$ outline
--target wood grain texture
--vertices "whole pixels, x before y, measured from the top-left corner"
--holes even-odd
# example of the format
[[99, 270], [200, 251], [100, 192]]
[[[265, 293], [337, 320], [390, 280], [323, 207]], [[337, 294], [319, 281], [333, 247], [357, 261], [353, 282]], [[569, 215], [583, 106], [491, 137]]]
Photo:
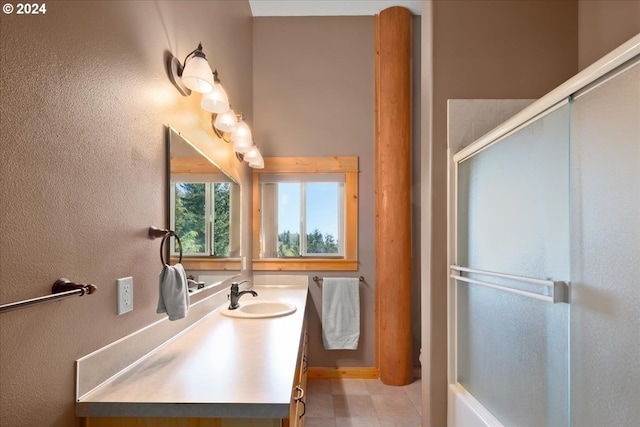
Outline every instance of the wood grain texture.
[[331, 259], [308, 259], [300, 258], [298, 259], [253, 259], [253, 271], [285, 271], [289, 270], [300, 271], [358, 271], [358, 262], [355, 260]]
[[406, 8], [392, 7], [382, 11], [376, 21], [376, 100], [376, 218], [377, 222], [376, 247], [376, 282], [378, 310], [380, 379], [387, 385], [408, 385], [412, 380], [411, 303], [411, 93], [412, 16]]
[[[380, 91], [379, 85], [380, 77], [380, 33], [379, 29], [380, 23], [380, 19], [379, 15], [374, 15], [374, 22], [375, 29], [374, 34], [375, 42], [374, 47], [375, 51], [374, 58], [374, 114], [375, 118], [374, 123], [374, 163], [375, 167], [374, 180], [374, 201], [375, 249], [375, 260], [379, 259], [379, 244], [376, 242], [380, 242], [378, 197], [379, 183], [377, 169], [377, 165], [379, 162], [379, 121], [379, 113]], [[379, 371], [380, 363], [380, 323], [379, 306], [380, 292], [376, 289], [375, 296], [375, 333], [374, 358], [375, 366]]]
[[379, 379], [379, 369], [372, 367], [347, 367], [343, 368], [337, 367], [338, 368], [330, 367], [310, 367], [307, 374], [308, 378], [320, 379], [337, 378], [373, 379]]
[[327, 173], [354, 172], [358, 172], [358, 157], [264, 157], [265, 167], [259, 170], [254, 170], [254, 174], [257, 173]]
[[172, 174], [224, 174], [221, 170], [209, 160], [203, 157], [172, 157], [170, 161], [170, 170]]
[[83, 420], [83, 427], [281, 427], [283, 420], [277, 419], [217, 419], [195, 418], [170, 418], [166, 417], [158, 418], [125, 418], [105, 417], [103, 418], [88, 418]]
[[345, 186], [344, 190], [345, 194], [345, 258], [348, 260], [358, 260], [358, 207], [359, 203], [358, 198], [358, 171], [354, 172], [349, 172], [345, 173]]

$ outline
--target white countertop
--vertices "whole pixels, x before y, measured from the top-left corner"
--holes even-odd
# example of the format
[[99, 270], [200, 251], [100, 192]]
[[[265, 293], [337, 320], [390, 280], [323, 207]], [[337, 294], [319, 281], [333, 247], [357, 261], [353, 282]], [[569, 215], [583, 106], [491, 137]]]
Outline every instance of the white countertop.
[[172, 417], [243, 418], [288, 418], [296, 365], [305, 312], [308, 286], [254, 286], [259, 296], [244, 295], [239, 303], [257, 300], [278, 300], [297, 306], [295, 313], [281, 317], [258, 319], [245, 319], [225, 317], [219, 312], [225, 305], [217, 309], [164, 346], [129, 367], [108, 382], [89, 393], [76, 403], [76, 415], [83, 417]]

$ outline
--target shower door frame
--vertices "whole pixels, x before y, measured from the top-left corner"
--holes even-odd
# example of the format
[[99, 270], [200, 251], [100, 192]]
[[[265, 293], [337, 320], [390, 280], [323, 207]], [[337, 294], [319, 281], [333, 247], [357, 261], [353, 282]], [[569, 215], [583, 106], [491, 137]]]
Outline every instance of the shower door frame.
[[[447, 268], [457, 265], [457, 236], [458, 164], [463, 161], [541, 117], [566, 104], [572, 95], [579, 91], [640, 54], [640, 33], [573, 77], [485, 135], [456, 153], [447, 150], [448, 162], [448, 192], [447, 203], [448, 217]], [[449, 277], [447, 292], [447, 312], [448, 380], [448, 426], [452, 427], [460, 425], [503, 426], [503, 424], [462, 386], [457, 381], [457, 280]]]

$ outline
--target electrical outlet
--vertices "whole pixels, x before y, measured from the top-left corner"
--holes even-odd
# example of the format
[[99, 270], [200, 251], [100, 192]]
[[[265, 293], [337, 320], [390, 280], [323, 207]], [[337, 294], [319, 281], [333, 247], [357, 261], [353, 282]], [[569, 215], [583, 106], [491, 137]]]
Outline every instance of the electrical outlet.
[[133, 310], [133, 277], [127, 277], [125, 278], [117, 279], [117, 314], [120, 315]]

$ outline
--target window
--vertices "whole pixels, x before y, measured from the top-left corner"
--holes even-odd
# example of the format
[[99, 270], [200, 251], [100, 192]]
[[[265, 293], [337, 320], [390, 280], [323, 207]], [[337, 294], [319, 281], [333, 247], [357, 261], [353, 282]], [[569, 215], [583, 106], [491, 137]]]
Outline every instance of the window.
[[254, 270], [357, 270], [357, 168], [358, 162], [356, 157], [331, 157], [327, 158], [265, 158], [265, 169], [254, 171]]
[[[230, 214], [231, 210], [232, 198], [237, 197], [234, 190], [235, 186], [228, 182], [171, 182], [171, 221], [175, 226], [176, 233], [180, 238], [184, 255], [196, 255], [222, 257], [229, 257], [236, 256], [232, 242], [234, 233], [233, 220]], [[173, 238], [172, 255], [178, 254], [179, 248], [177, 242]]]
[[344, 174], [333, 174], [333, 176], [324, 176], [319, 180], [307, 181], [315, 175], [302, 175], [284, 176], [262, 175], [261, 180], [262, 205], [261, 209], [262, 229], [266, 230], [270, 227], [278, 233], [262, 233], [261, 258], [275, 257], [280, 258], [294, 257], [344, 256]]

